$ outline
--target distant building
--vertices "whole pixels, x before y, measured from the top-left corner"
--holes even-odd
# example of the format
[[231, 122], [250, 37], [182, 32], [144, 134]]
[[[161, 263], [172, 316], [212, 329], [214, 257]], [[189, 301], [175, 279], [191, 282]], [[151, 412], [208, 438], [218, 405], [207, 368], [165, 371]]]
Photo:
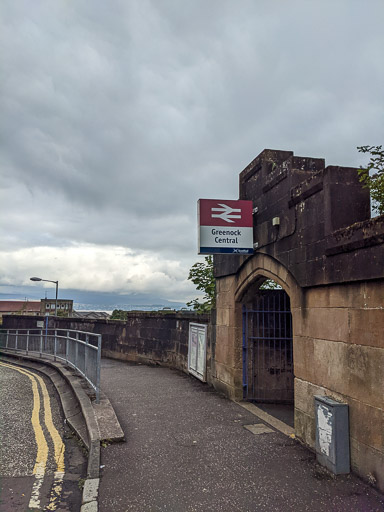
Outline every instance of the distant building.
[[[19, 315], [42, 316], [55, 316], [56, 314], [55, 307], [56, 303], [55, 299], [42, 299], [38, 301], [22, 300], [0, 300], [0, 320], [3, 315]], [[57, 316], [63, 316], [68, 317], [73, 315], [73, 300], [65, 299], [57, 299]]]
[[0, 300], [0, 319], [4, 315], [14, 314], [23, 315], [28, 315], [37, 316], [41, 314], [41, 301], [16, 300]]
[[[57, 316], [64, 316], [68, 317], [73, 315], [73, 300], [67, 299], [57, 299]], [[41, 300], [39, 303], [40, 307], [40, 314], [46, 316], [56, 316], [55, 308], [56, 304], [56, 299], [48, 299], [46, 298]]]

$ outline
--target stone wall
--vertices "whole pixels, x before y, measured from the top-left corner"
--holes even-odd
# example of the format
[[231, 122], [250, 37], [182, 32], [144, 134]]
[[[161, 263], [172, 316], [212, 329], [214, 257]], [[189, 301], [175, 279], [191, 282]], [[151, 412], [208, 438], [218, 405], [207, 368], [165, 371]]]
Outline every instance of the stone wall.
[[[364, 478], [375, 482], [380, 489], [384, 489], [384, 216], [370, 219], [368, 190], [361, 188], [356, 169], [328, 166], [320, 159], [297, 157], [290, 152], [265, 150], [240, 174], [240, 199], [251, 199], [257, 212], [254, 216], [254, 241], [258, 247], [252, 257], [215, 255], [214, 262], [217, 284], [217, 321], [215, 345], [216, 355], [212, 365], [212, 381], [215, 387], [234, 399], [242, 399], [242, 305], [253, 298], [264, 279], [269, 278], [281, 285], [290, 297], [292, 311], [295, 387], [295, 428], [297, 436], [313, 448], [315, 441], [314, 394], [327, 395], [349, 404], [352, 469]], [[279, 217], [280, 225], [276, 227], [271, 224], [274, 217]]]
[[326, 395], [349, 404], [351, 461], [352, 468], [366, 479], [371, 474], [376, 480], [379, 488], [384, 489], [384, 293], [383, 282], [372, 281], [315, 288], [305, 291], [305, 307], [294, 315], [295, 414], [295, 433], [308, 444], [313, 447], [315, 443], [314, 395]]
[[[324, 160], [298, 157], [288, 152], [265, 150], [240, 174], [240, 199], [251, 200], [257, 212], [254, 216], [254, 241], [257, 245], [257, 251], [272, 256], [294, 276], [299, 286], [305, 287], [371, 279], [380, 279], [384, 277], [382, 262], [384, 238], [384, 216], [371, 219], [369, 191], [361, 186], [356, 169], [344, 167], [324, 166]], [[231, 255], [215, 255], [215, 276], [220, 277], [237, 273], [250, 257]], [[279, 226], [272, 226], [272, 220], [275, 216], [281, 220]]]
[[211, 364], [212, 383], [217, 390], [223, 393], [233, 400], [241, 400], [243, 396], [242, 379], [242, 331], [241, 306], [235, 301], [235, 292], [236, 284], [235, 279], [231, 276], [216, 280], [216, 325], [215, 336], [213, 342], [215, 349], [215, 354]]
[[[127, 321], [111, 320], [99, 320], [49, 317], [49, 328], [81, 330], [102, 335], [102, 355], [106, 357], [149, 364], [159, 364], [187, 371], [188, 355], [189, 322], [208, 324], [210, 319], [210, 315], [199, 315], [192, 312], [184, 313], [178, 313], [130, 312]], [[28, 329], [36, 328], [36, 320], [42, 320], [46, 317], [31, 317], [16, 315], [3, 317], [3, 328], [16, 329]], [[210, 362], [211, 347], [208, 341], [207, 356]], [[208, 340], [210, 339], [210, 332], [208, 332]]]
[[305, 289], [298, 287], [289, 273], [270, 258], [259, 255], [247, 262], [239, 274], [227, 276], [217, 280], [217, 321], [215, 345], [216, 351], [212, 366], [212, 385], [234, 400], [242, 400], [242, 326], [241, 307], [255, 292], [251, 283], [253, 278], [255, 288], [259, 284], [257, 276], [269, 277], [280, 283], [290, 296], [293, 321], [293, 337], [295, 388], [294, 399], [296, 436], [313, 448], [315, 444], [315, 420], [314, 395], [326, 395], [349, 404], [350, 419], [351, 463], [353, 470], [365, 479], [375, 479], [379, 488], [384, 491], [384, 283], [378, 280], [324, 286]]

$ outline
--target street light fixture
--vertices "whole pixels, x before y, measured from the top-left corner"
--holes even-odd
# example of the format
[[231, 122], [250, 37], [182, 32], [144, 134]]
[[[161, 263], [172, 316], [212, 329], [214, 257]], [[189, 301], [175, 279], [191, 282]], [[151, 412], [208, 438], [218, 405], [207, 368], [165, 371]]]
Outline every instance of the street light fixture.
[[58, 291], [58, 281], [48, 280], [37, 277], [31, 277], [30, 280], [33, 281], [41, 281], [50, 282], [56, 284], [56, 291], [55, 308], [55, 314], [57, 317], [57, 309]]

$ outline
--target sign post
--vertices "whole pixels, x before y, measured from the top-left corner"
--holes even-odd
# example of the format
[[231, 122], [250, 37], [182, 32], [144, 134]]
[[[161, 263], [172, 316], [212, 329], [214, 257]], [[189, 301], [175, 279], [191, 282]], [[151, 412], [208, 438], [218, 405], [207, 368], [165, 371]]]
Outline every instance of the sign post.
[[199, 237], [199, 254], [233, 254], [242, 255], [253, 254], [253, 232], [252, 201], [242, 200], [222, 200], [200, 199], [198, 203]]

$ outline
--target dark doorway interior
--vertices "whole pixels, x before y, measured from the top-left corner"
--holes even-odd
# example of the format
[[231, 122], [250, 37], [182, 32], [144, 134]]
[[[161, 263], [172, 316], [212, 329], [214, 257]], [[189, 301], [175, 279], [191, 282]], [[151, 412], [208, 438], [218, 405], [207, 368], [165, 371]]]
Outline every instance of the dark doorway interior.
[[293, 387], [294, 382], [293, 367], [292, 320], [289, 297], [284, 290], [279, 290], [260, 290], [252, 297], [252, 301], [243, 306], [243, 386], [245, 399], [260, 404], [285, 404], [291, 407], [268, 407], [271, 411], [276, 413], [284, 421], [283, 417], [287, 418], [291, 424], [294, 398]]
[[289, 426], [294, 427], [294, 409], [293, 404], [284, 404], [262, 403], [258, 403], [255, 405], [270, 415], [278, 419]]

